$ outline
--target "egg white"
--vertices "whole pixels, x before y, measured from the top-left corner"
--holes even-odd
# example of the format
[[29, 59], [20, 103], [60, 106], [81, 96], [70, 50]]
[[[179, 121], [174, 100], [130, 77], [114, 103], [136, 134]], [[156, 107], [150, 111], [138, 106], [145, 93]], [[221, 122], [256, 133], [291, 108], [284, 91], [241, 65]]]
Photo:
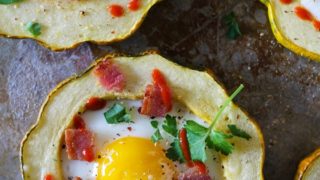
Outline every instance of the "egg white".
[[[150, 139], [155, 130], [150, 124], [151, 120], [159, 121], [159, 127], [165, 119], [163, 117], [159, 117], [152, 119], [149, 116], [141, 115], [138, 111], [139, 107], [141, 107], [141, 100], [119, 100], [115, 101], [109, 101], [104, 109], [96, 111], [87, 111], [81, 115], [85, 121], [87, 129], [95, 134], [95, 148], [97, 153], [108, 144], [119, 138], [128, 137], [126, 136], [140, 137]], [[96, 179], [98, 163], [96, 162], [90, 162], [75, 160], [69, 160], [65, 149], [62, 149], [62, 166], [65, 178], [78, 176], [85, 180], [92, 180]], [[104, 114], [114, 103], [119, 103], [126, 107], [127, 112], [131, 114], [132, 119], [135, 123], [130, 123], [108, 124], [105, 119]], [[176, 116], [178, 127], [181, 128], [186, 120], [193, 120], [202, 125], [207, 126], [208, 124], [188, 110], [185, 107], [178, 103], [174, 103], [172, 112], [167, 113], [173, 116]], [[209, 175], [214, 179], [223, 179], [223, 171], [218, 154], [212, 150], [207, 150], [208, 159], [205, 163], [209, 171]], [[161, 145], [164, 149], [168, 149], [170, 144], [173, 140], [172, 137], [165, 132], [160, 127], [160, 131], [165, 140], [161, 141]], [[186, 166], [175, 161], [175, 163], [179, 172], [185, 172]], [[130, 126], [131, 130], [128, 129]]]

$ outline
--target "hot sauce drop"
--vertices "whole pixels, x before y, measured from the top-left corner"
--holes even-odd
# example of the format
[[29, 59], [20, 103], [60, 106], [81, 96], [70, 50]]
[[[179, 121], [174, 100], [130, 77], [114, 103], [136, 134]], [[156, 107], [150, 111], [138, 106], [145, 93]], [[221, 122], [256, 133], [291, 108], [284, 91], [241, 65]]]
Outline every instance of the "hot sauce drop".
[[110, 14], [114, 17], [119, 17], [123, 16], [124, 12], [124, 8], [122, 6], [115, 4], [111, 5], [108, 7], [108, 9]]
[[320, 31], [320, 21], [315, 19], [314, 17], [308, 10], [301, 6], [297, 6], [294, 11], [296, 14], [300, 19], [312, 22], [312, 23], [314, 27], [317, 31]]
[[44, 180], [54, 180], [54, 179], [53, 175], [48, 173], [48, 175], [47, 173], [44, 177]]
[[301, 19], [304, 20], [311, 21], [313, 20], [313, 16], [312, 15], [308, 10], [301, 6], [297, 6], [294, 11], [297, 16]]
[[85, 105], [86, 110], [93, 110], [91, 111], [102, 109], [104, 106], [105, 108], [106, 102], [106, 100], [96, 97], [92, 97], [88, 99]]
[[313, 20], [313, 24], [314, 28], [318, 31], [320, 31], [320, 21], [316, 20]]
[[280, 2], [284, 4], [288, 4], [292, 3], [293, 0], [280, 0]]
[[135, 11], [139, 9], [140, 7], [140, 1], [138, 0], [130, 0], [129, 5], [128, 3], [128, 7], [131, 11]]

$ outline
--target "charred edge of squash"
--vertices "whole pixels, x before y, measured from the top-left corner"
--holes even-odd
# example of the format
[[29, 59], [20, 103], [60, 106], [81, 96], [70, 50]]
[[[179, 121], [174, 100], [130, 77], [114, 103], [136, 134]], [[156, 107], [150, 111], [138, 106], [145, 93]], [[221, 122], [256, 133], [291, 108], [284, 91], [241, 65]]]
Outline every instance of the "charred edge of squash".
[[[40, 109], [39, 114], [37, 118], [37, 121], [31, 127], [23, 138], [21, 143], [20, 150], [20, 170], [22, 174], [22, 176], [23, 180], [25, 176], [23, 168], [23, 148], [24, 144], [29, 136], [32, 132], [37, 126], [38, 123], [41, 118], [42, 112], [47, 105], [48, 101], [60, 88], [69, 83], [80, 78], [88, 73], [98, 64], [102, 61], [109, 58], [121, 57], [125, 57], [123, 53], [110, 53], [96, 60], [82, 73], [78, 75], [75, 75], [59, 83], [47, 96], [45, 100]], [[261, 177], [259, 177], [263, 180], [264, 179], [263, 172], [263, 168], [265, 160], [265, 146], [264, 137], [261, 129], [259, 125], [255, 119], [251, 116], [249, 115], [247, 111], [243, 110], [243, 109], [233, 102], [233, 104], [235, 107], [240, 109], [248, 118], [249, 122], [251, 122], [253, 126], [257, 129], [259, 138], [260, 144], [262, 148], [262, 160], [260, 166], [261, 167], [260, 171]], [[218, 83], [221, 87], [226, 95], [228, 95], [227, 91], [225, 89], [224, 85], [221, 84], [217, 79], [216, 75], [210, 70], [208, 69], [204, 71], [199, 71], [205, 73], [214, 81]], [[156, 54], [159, 55], [158, 51], [156, 50], [148, 50], [134, 56], [125, 56], [128, 57], [140, 57], [146, 55]], [[191, 69], [178, 64], [174, 62], [170, 61], [172, 64], [181, 67], [185, 69]]]
[[261, 3], [265, 4], [268, 10], [268, 16], [270, 25], [273, 33], [277, 41], [282, 45], [292, 51], [298, 55], [303, 56], [315, 61], [320, 62], [320, 54], [315, 53], [308, 50], [304, 48], [297, 45], [289, 39], [288, 39], [277, 25], [277, 21], [275, 16], [274, 9], [270, 1], [271, 0], [260, 0]]
[[300, 162], [294, 179], [297, 180], [301, 180], [303, 178], [304, 174], [309, 167], [312, 163], [312, 162], [318, 158], [320, 158], [320, 148], [319, 148], [310, 154]]
[[149, 7], [143, 14], [140, 20], [131, 28], [129, 32], [123, 35], [122, 37], [118, 38], [114, 38], [113, 40], [109, 41], [104, 41], [86, 40], [82, 41], [74, 43], [74, 44], [68, 47], [61, 47], [53, 45], [50, 45], [50, 44], [36, 38], [37, 37], [19, 36], [12, 36], [0, 33], [0, 37], [10, 38], [15, 39], [30, 39], [34, 40], [39, 44], [44, 47], [52, 51], [56, 51], [57, 52], [67, 50], [69, 50], [77, 47], [83, 43], [91, 43], [99, 45], [108, 45], [114, 43], [119, 42], [127, 38], [133, 34], [142, 24], [148, 13], [153, 6], [163, 0], [158, 0]]

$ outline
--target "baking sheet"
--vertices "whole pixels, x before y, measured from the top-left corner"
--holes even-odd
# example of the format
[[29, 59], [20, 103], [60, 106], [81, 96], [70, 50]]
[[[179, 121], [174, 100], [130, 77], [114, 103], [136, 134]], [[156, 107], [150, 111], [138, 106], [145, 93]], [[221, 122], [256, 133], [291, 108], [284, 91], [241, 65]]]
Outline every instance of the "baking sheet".
[[[320, 146], [320, 64], [294, 54], [277, 43], [272, 34], [267, 19], [266, 8], [257, 1], [247, 0], [200, 0], [163, 0], [152, 9], [139, 30], [131, 37], [125, 41], [106, 46], [100, 46], [89, 43], [85, 43], [74, 49], [61, 52], [52, 52], [41, 46], [32, 40], [23, 40], [0, 38], [0, 180], [21, 179], [19, 171], [19, 144], [23, 136], [31, 125], [35, 123], [41, 104], [47, 95], [58, 83], [74, 74], [79, 74], [96, 58], [110, 52], [119, 52], [134, 55], [149, 49], [157, 50], [164, 56], [182, 65], [195, 69], [211, 69], [216, 75], [219, 80], [230, 92], [242, 82], [245, 86], [245, 90], [234, 100], [255, 118], [260, 125], [264, 134], [266, 146], [266, 159], [264, 171], [265, 179], [292, 179], [300, 160], [315, 149]], [[236, 40], [228, 40], [225, 35], [226, 29], [221, 17], [234, 10], [239, 22], [243, 35]]]

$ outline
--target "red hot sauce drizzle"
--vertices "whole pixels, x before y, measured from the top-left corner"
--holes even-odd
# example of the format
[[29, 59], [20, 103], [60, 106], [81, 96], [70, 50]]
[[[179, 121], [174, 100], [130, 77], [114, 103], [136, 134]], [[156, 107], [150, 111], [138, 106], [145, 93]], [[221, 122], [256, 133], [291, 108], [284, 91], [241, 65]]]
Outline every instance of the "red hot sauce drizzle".
[[139, 9], [140, 7], [140, 1], [138, 0], [130, 0], [129, 5], [128, 3], [128, 7], [131, 11], [135, 11]]
[[293, 0], [280, 0], [280, 2], [287, 5], [287, 4], [291, 4]]
[[108, 9], [110, 14], [114, 17], [119, 17], [123, 16], [124, 12], [124, 8], [120, 5], [116, 4], [113, 4], [109, 6]]
[[85, 109], [87, 110], [96, 111], [94, 110], [99, 110], [105, 107], [106, 103], [106, 100], [105, 100], [101, 98], [96, 97], [92, 97], [88, 99], [85, 105]]
[[317, 31], [320, 31], [320, 21], [315, 18], [307, 9], [301, 6], [297, 6], [294, 11], [295, 13], [300, 19], [312, 22], [312, 23], [314, 27]]
[[294, 11], [295, 13], [300, 19], [308, 21], [312, 21], [314, 19], [313, 16], [308, 10], [301, 6], [297, 6]]
[[[296, 6], [298, 7], [295, 7], [294, 11], [295, 13], [300, 19], [312, 22], [312, 23], [314, 27], [317, 31], [320, 31], [320, 20], [318, 20], [314, 17], [310, 11], [305, 8], [301, 6]], [[288, 5], [292, 3], [294, 1], [292, 0], [280, 0], [281, 3], [285, 5]]]

